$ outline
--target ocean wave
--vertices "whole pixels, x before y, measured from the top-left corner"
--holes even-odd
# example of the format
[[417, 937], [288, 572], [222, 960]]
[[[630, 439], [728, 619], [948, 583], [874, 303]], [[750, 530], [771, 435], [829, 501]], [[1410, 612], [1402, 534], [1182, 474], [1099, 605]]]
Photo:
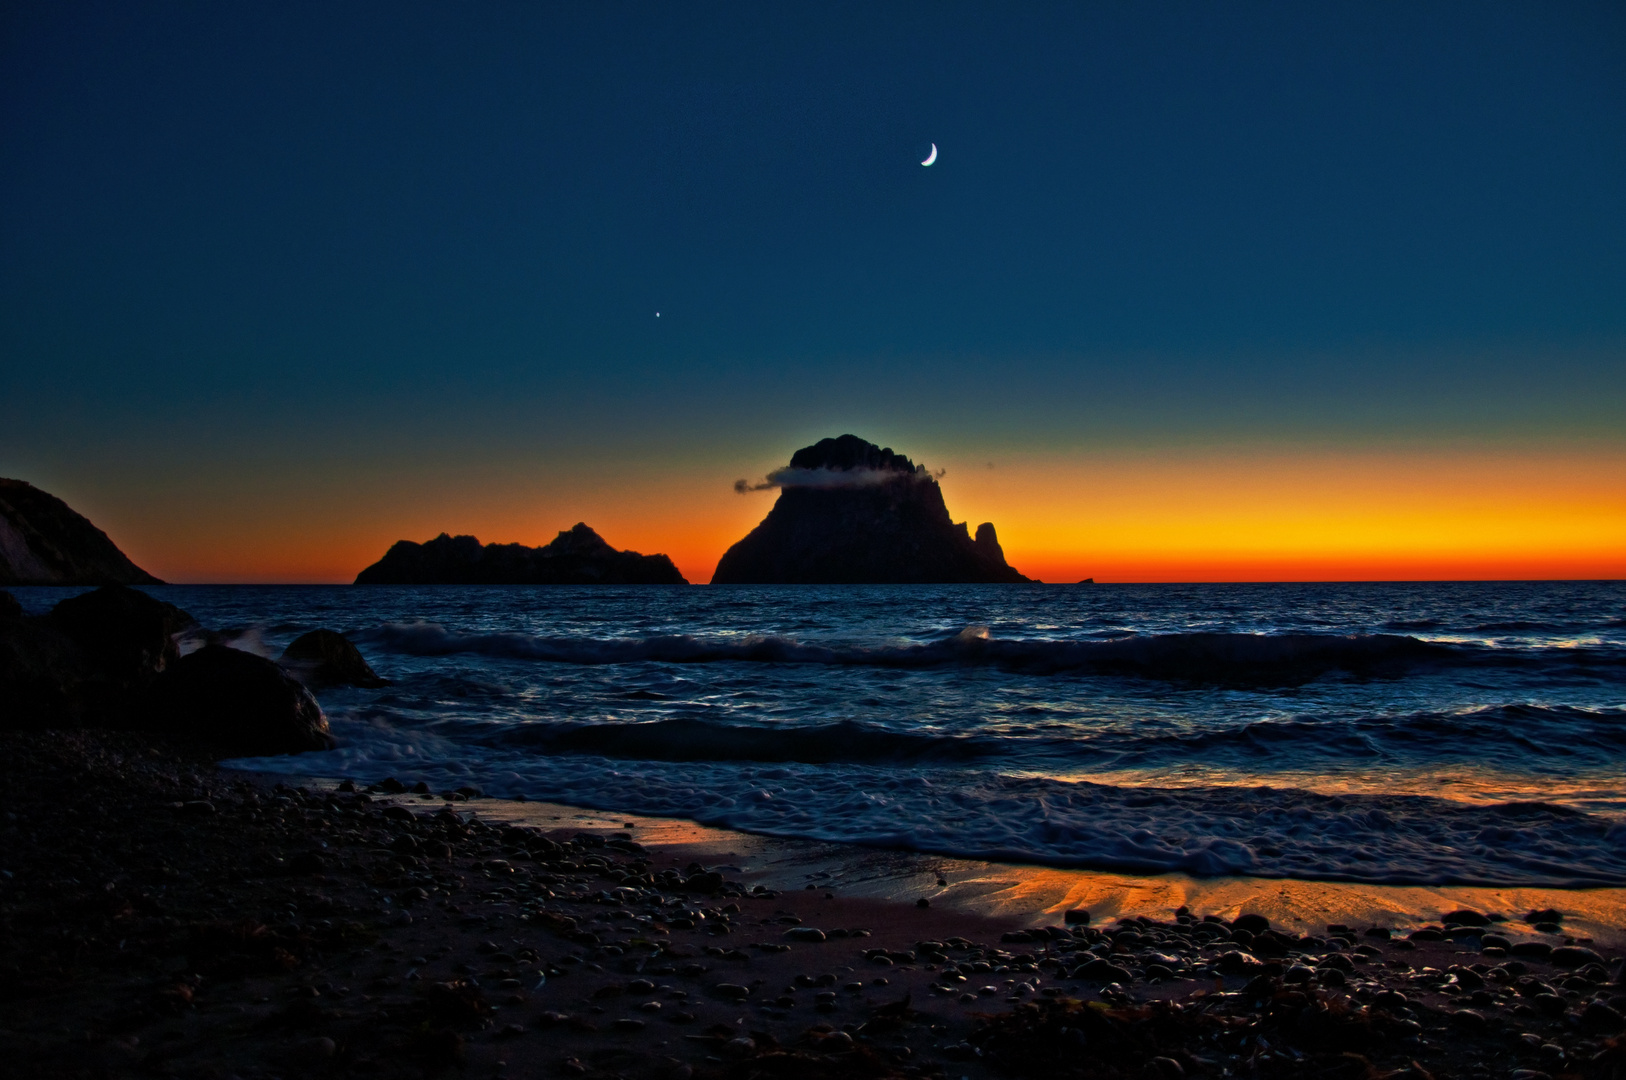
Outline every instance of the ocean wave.
[[591, 754], [536, 754], [530, 747], [454, 744], [430, 733], [392, 728], [378, 721], [333, 717], [341, 747], [330, 752], [236, 762], [239, 767], [370, 780], [392, 775], [442, 788], [474, 782], [493, 795], [548, 800], [591, 808], [684, 818], [763, 834], [917, 850], [955, 856], [1145, 873], [1177, 872], [1402, 884], [1578, 887], [1626, 884], [1626, 821], [1538, 802], [1474, 805], [1410, 795], [1331, 795], [1267, 787], [1122, 787], [966, 770], [915, 769], [893, 765], [650, 761], [631, 763]]
[[583, 665], [655, 662], [690, 664], [729, 662], [921, 668], [954, 665], [986, 665], [1035, 674], [1080, 672], [1208, 682], [1293, 683], [1337, 670], [1362, 675], [1398, 674], [1422, 665], [1471, 662], [1471, 649], [1389, 634], [1268, 634], [1208, 632], [1136, 635], [1097, 640], [995, 639], [985, 627], [971, 626], [954, 635], [927, 643], [877, 645], [823, 644], [774, 635], [714, 639], [682, 634], [618, 638], [559, 637], [512, 632], [475, 634], [454, 631], [434, 622], [388, 624], [356, 636], [360, 640], [391, 651], [421, 656], [473, 653], [487, 656]]
[[1194, 760], [1222, 764], [1270, 758], [1302, 763], [1314, 759], [1472, 759], [1484, 762], [1505, 762], [1515, 767], [1532, 759], [1561, 759], [1570, 763], [1587, 757], [1602, 765], [1626, 759], [1626, 709], [1553, 706], [1517, 703], [1455, 711], [1425, 711], [1399, 715], [1328, 719], [1309, 717], [1258, 721], [1216, 730], [1144, 734], [1110, 732], [1088, 740], [1089, 750], [1112, 757], [1115, 767], [1141, 766], [1155, 761]]
[[489, 740], [494, 745], [551, 754], [590, 753], [609, 758], [679, 762], [700, 761], [789, 762], [816, 764], [846, 762], [903, 763], [967, 761], [999, 752], [995, 739], [893, 732], [853, 721], [799, 726], [753, 727], [682, 718], [641, 722], [565, 723], [534, 722], [510, 726]]
[[1444, 624], [1441, 620], [1434, 618], [1423, 618], [1421, 619], [1400, 619], [1387, 621], [1383, 625], [1385, 629], [1396, 631], [1423, 631], [1443, 628]]

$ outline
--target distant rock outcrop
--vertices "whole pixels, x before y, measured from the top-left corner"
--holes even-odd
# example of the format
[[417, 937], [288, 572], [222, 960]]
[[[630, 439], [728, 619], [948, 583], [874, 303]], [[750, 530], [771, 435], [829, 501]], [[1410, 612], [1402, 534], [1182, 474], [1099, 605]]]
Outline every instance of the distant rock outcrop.
[[398, 540], [382, 559], [359, 573], [354, 584], [688, 584], [665, 554], [646, 555], [614, 549], [584, 523], [579, 523], [543, 547], [532, 548], [517, 544], [482, 544], [474, 537], [441, 535], [424, 544]]
[[712, 580], [714, 584], [1015, 583], [1030, 580], [1008, 565], [991, 522], [979, 525], [974, 540], [965, 523], [952, 523], [936, 479], [907, 458], [852, 435], [842, 435], [796, 451], [788, 468], [775, 471], [768, 480], [782, 491], [765, 520], [723, 555]]
[[56, 585], [163, 584], [160, 580], [135, 565], [102, 531], [60, 499], [21, 480], [0, 478], [0, 585]]

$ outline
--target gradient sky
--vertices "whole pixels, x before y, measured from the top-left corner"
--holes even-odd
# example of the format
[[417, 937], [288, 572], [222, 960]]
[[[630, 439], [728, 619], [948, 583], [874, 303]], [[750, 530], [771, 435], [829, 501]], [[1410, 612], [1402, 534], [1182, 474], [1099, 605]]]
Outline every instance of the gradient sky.
[[772, 494], [733, 494], [818, 437], [851, 431], [939, 468], [954, 517], [994, 521], [1013, 565], [1049, 580], [1626, 576], [1626, 7], [1601, 4], [757, 4], [69, 3], [6, 5], [0, 16], [0, 471], [61, 494], [156, 574], [187, 581], [348, 580], [392, 541], [450, 531], [537, 544], [583, 518], [618, 546], [670, 553], [693, 581], [767, 511]]

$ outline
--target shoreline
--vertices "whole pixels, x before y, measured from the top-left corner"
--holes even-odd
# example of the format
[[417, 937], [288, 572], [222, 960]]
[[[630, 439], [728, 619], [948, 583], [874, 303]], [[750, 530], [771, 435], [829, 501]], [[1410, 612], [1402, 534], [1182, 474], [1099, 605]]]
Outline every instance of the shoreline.
[[[1500, 931], [1521, 940], [1540, 940], [1556, 945], [1581, 941], [1626, 950], [1626, 885], [1577, 887], [1384, 884], [1235, 875], [1199, 877], [1175, 871], [1143, 874], [960, 857], [912, 850], [762, 834], [685, 819], [591, 808], [550, 801], [477, 796], [448, 804], [441, 795], [402, 791], [396, 795], [374, 794], [417, 810], [448, 807], [492, 821], [546, 830], [569, 828], [629, 831], [642, 846], [669, 850], [688, 861], [730, 863], [741, 880], [783, 891], [815, 886], [879, 901], [912, 904], [924, 897], [933, 905], [1028, 927], [1057, 922], [1071, 909], [1088, 910], [1096, 922], [1138, 917], [1161, 918], [1181, 907], [1233, 918], [1247, 909], [1305, 933], [1331, 922], [1412, 930], [1434, 923], [1449, 912], [1465, 909], [1506, 916]], [[266, 772], [222, 766], [263, 783], [293, 783], [330, 791], [346, 781], [330, 777]], [[1548, 908], [1565, 911], [1564, 935], [1542, 934], [1519, 916]]]
[[[925, 897], [932, 905], [1027, 926], [1060, 922], [1067, 910], [1087, 909], [1095, 922], [1138, 917], [1164, 918], [1180, 907], [1234, 918], [1246, 909], [1306, 933], [1332, 922], [1413, 930], [1437, 921], [1446, 913], [1464, 909], [1508, 916], [1500, 930], [1520, 940], [1543, 940], [1555, 945], [1580, 941], [1626, 949], [1626, 886], [1600, 887], [1390, 885], [1240, 876], [1197, 877], [1176, 872], [1151, 875], [961, 858], [907, 850], [762, 835], [680, 819], [606, 811], [542, 801], [477, 798], [453, 806], [497, 822], [547, 829], [564, 827], [629, 831], [645, 847], [670, 850], [687, 860], [735, 863], [741, 880], [779, 890], [798, 890], [810, 885], [885, 902], [912, 904]], [[1565, 935], [1543, 935], [1519, 916], [1552, 907], [1565, 911]], [[435, 808], [445, 803], [403, 793], [404, 804]], [[308, 776], [303, 783], [333, 788], [339, 781]], [[258, 774], [268, 780], [288, 781], [286, 775]]]
[[[1616, 1040], [1626, 1002], [1615, 936], [1563, 958], [1487, 954], [1478, 937], [1368, 938], [1360, 927], [1299, 929], [1238, 898], [1242, 912], [1095, 912], [1088, 927], [1051, 916], [1078, 893], [1051, 872], [935, 861], [928, 907], [917, 907], [901, 883], [919, 882], [929, 859], [793, 844], [657, 819], [624, 818], [544, 804], [398, 800], [222, 770], [194, 749], [137, 736], [80, 731], [5, 736], [0, 768], [8, 795], [0, 919], [9, 941], [0, 1050], [33, 1075], [235, 1077], [434, 1075], [634, 1078], [878, 1077], [1393, 1075], [1485, 1077], [1609, 1074], [1626, 1052]], [[769, 887], [826, 872], [814, 889]], [[1588, 926], [1565, 912], [1562, 923], [1579, 942]]]

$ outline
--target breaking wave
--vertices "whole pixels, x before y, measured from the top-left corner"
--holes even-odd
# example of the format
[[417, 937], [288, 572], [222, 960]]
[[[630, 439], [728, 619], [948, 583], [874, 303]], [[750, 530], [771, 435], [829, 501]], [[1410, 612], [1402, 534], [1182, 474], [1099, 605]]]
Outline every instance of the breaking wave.
[[1589, 709], [1516, 703], [1454, 712], [1427, 711], [1397, 716], [1325, 719], [1312, 716], [1257, 721], [1234, 727], [1156, 734], [1108, 732], [1088, 740], [1089, 748], [1116, 767], [1132, 767], [1168, 761], [1198, 760], [1213, 764], [1246, 764], [1266, 759], [1302, 763], [1313, 760], [1417, 762], [1460, 759], [1466, 746], [1477, 761], [1516, 767], [1538, 758], [1575, 766], [1607, 767], [1626, 759], [1626, 708]]
[[820, 644], [773, 635], [712, 639], [682, 634], [619, 638], [553, 637], [520, 633], [461, 633], [435, 623], [390, 623], [356, 637], [391, 651], [422, 656], [474, 653], [489, 656], [583, 665], [649, 662], [696, 664], [723, 662], [840, 665], [916, 668], [956, 665], [988, 665], [1036, 674], [1078, 672], [1203, 681], [1294, 682], [1336, 670], [1365, 675], [1400, 674], [1416, 666], [1474, 662], [1475, 650], [1390, 634], [1295, 634], [1191, 633], [1127, 636], [1101, 640], [994, 639], [985, 627], [971, 626], [947, 638], [919, 644], [862, 645]]

